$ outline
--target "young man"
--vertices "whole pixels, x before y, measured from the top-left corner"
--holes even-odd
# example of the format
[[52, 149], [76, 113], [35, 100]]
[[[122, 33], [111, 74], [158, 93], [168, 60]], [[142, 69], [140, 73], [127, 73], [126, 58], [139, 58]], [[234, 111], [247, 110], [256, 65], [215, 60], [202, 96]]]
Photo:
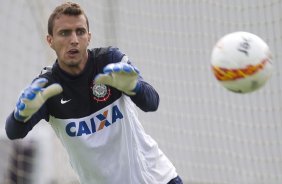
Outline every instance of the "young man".
[[178, 177], [173, 165], [158, 147], [156, 142], [148, 135], [144, 131], [137, 117], [134, 104], [144, 111], [156, 111], [159, 103], [159, 96], [153, 87], [142, 79], [138, 71], [130, 62], [127, 57], [115, 47], [87, 49], [91, 38], [87, 16], [78, 4], [68, 2], [57, 7], [49, 17], [47, 42], [56, 53], [57, 59], [51, 68], [47, 68], [22, 92], [15, 109], [7, 119], [6, 124], [6, 133], [11, 140], [25, 137], [28, 133], [40, 120], [44, 119], [49, 122], [69, 154], [71, 164], [78, 174], [82, 184], [175, 184], [181, 184], [182, 180]]

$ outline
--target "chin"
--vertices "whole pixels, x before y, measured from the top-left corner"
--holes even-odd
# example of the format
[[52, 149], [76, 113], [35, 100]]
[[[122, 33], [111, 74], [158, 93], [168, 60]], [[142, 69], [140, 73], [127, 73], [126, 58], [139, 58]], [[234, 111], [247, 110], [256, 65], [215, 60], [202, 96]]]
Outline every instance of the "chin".
[[76, 61], [72, 61], [74, 62], [69, 62], [68, 61], [67, 66], [72, 67], [78, 67], [80, 64], [80, 62]]

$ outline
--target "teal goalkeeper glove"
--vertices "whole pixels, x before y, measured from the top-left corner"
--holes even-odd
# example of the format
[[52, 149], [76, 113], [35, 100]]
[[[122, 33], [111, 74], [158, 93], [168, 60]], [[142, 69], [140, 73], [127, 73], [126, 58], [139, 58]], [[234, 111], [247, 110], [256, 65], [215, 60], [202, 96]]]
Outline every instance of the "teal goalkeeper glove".
[[38, 78], [29, 86], [22, 92], [16, 105], [16, 107], [14, 111], [14, 115], [15, 119], [19, 121], [24, 122], [28, 121], [35, 112], [37, 112], [47, 99], [60, 93], [63, 91], [61, 85], [57, 84], [53, 84], [47, 87], [48, 88], [42, 88], [47, 84], [48, 80], [45, 78]]
[[103, 84], [111, 86], [123, 92], [128, 95], [135, 95], [139, 88], [138, 81], [139, 72], [136, 68], [129, 64], [124, 62], [120, 62], [118, 63], [112, 63], [105, 66], [104, 71], [103, 69], [104, 74], [100, 74], [96, 76], [95, 81], [96, 84]]

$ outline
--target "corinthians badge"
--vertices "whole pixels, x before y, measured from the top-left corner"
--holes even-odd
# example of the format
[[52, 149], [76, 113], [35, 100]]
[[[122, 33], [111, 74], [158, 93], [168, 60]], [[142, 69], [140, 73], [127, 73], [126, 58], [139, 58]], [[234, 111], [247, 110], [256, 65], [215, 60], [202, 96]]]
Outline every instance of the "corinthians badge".
[[93, 99], [98, 102], [102, 102], [107, 100], [109, 97], [111, 93], [110, 88], [103, 84], [95, 84], [93, 80], [93, 84], [91, 88], [92, 88]]

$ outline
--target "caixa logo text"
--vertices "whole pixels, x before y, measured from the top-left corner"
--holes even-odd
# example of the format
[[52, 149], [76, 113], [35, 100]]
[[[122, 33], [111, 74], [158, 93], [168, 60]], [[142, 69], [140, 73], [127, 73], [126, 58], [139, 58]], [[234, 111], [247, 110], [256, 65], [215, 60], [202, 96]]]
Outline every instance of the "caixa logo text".
[[[104, 128], [109, 126], [117, 121], [117, 119], [121, 119], [124, 117], [123, 116], [119, 109], [117, 105], [116, 105], [112, 107], [111, 112], [112, 110], [111, 117], [108, 117], [108, 110], [107, 110], [102, 113], [92, 117], [86, 121], [72, 122], [71, 122], [67, 124], [65, 129], [67, 134], [71, 137], [80, 136], [85, 135], [92, 134]], [[99, 123], [100, 121], [100, 125]]]

